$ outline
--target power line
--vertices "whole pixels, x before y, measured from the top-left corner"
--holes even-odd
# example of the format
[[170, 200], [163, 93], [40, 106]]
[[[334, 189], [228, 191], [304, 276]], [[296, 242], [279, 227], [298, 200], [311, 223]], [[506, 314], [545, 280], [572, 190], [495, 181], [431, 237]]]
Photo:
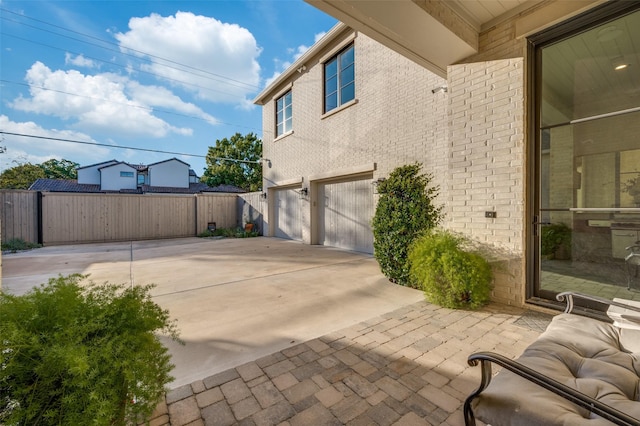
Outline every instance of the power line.
[[[203, 158], [207, 158], [207, 155], [202, 155], [160, 150], [126, 146], [83, 141], [34, 135], [8, 132], [0, 130], [0, 134], [22, 137], [25, 137], [55, 141], [80, 144], [121, 149], [126, 149], [149, 152], [183, 156]], [[216, 157], [212, 160], [230, 161], [233, 162], [255, 164], [260, 164], [262, 160], [244, 160], [221, 157]]]
[[[20, 14], [0, 7], [0, 11], [9, 13], [31, 20], [41, 23], [91, 39], [113, 46], [126, 49], [146, 56], [171, 63], [206, 74], [223, 79], [225, 83], [232, 82], [240, 84], [247, 87], [260, 90], [259, 86], [248, 83], [215, 73], [165, 58], [142, 51], [129, 47], [125, 45], [121, 45], [83, 33], [79, 32], [22, 14]], [[142, 59], [140, 57], [122, 52], [118, 49], [112, 49], [59, 33], [48, 30], [4, 17], [0, 15], [0, 18], [42, 31], [47, 32], [94, 46], [138, 59]], [[163, 66], [185, 72], [189, 72], [183, 69], [180, 69], [164, 64], [159, 64]], [[197, 76], [204, 77], [203, 75], [193, 74]]]

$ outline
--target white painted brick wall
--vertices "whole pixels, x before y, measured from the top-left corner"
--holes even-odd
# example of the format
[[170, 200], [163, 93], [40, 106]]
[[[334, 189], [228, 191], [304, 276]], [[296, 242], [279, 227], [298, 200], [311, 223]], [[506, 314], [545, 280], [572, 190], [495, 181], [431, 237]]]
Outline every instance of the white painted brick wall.
[[[524, 83], [523, 58], [505, 60], [455, 65], [448, 69], [449, 103], [448, 115], [450, 152], [448, 163], [448, 176], [445, 205], [447, 217], [445, 226], [449, 229], [467, 235], [485, 247], [500, 260], [500, 273], [496, 274], [496, 279], [493, 299], [503, 303], [521, 305], [524, 299], [523, 260], [524, 252], [524, 181], [523, 167], [525, 155], [524, 144], [524, 102], [523, 87]], [[496, 211], [496, 219], [485, 218], [485, 211]]]

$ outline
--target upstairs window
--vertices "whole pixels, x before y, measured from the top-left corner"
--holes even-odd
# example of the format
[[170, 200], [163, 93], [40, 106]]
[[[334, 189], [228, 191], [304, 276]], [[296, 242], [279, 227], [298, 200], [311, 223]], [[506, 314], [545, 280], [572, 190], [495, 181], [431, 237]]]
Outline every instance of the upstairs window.
[[134, 172], [130, 171], [120, 171], [120, 177], [134, 177]]
[[324, 65], [324, 113], [328, 112], [346, 103], [355, 99], [355, 77], [354, 48], [353, 43], [335, 56], [329, 59]]
[[292, 93], [290, 89], [289, 91], [282, 96], [276, 100], [276, 137], [277, 137], [292, 131]]

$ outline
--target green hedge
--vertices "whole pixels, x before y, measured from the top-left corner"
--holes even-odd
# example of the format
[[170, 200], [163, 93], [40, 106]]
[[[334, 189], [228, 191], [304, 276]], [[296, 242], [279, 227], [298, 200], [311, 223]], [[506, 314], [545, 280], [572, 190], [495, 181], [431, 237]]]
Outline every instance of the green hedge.
[[409, 255], [410, 270], [413, 279], [424, 290], [426, 298], [433, 303], [449, 308], [464, 308], [475, 309], [489, 302], [492, 284], [492, 271], [488, 261], [478, 254], [464, 249], [467, 244], [466, 239], [447, 231], [438, 230], [425, 234], [417, 239], [411, 248]]
[[127, 287], [120, 285], [80, 285], [86, 276], [76, 274], [65, 277], [60, 276], [22, 296], [17, 296], [0, 293], [0, 425], [113, 425], [136, 424], [139, 419], [149, 416], [163, 395], [166, 386], [172, 379], [169, 374], [172, 368], [168, 351], [154, 333], [161, 332], [178, 339], [175, 322], [170, 321], [168, 311], [162, 309], [151, 300], [150, 292], [151, 286]]

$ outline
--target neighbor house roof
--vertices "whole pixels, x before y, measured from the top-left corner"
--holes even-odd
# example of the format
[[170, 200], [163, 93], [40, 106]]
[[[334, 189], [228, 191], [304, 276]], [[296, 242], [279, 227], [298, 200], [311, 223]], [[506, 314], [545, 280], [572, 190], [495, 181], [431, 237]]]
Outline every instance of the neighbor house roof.
[[143, 185], [136, 189], [127, 189], [112, 191], [101, 190], [99, 184], [78, 184], [77, 180], [47, 179], [42, 178], [36, 180], [29, 189], [36, 191], [63, 192], [82, 193], [131, 193], [135, 194], [148, 193], [162, 193], [193, 194], [207, 192], [230, 193], [246, 193], [242, 189], [232, 185], [220, 185], [215, 187], [211, 187], [202, 182], [196, 183], [190, 183], [188, 188], [162, 187]]
[[108, 164], [118, 163], [118, 161], [114, 159], [110, 160], [98, 163], [92, 164], [89, 165], [76, 168], [76, 170], [78, 170], [91, 167], [107, 165]]
[[190, 167], [191, 166], [187, 163], [174, 157], [169, 159], [153, 163], [149, 164], [147, 167], [153, 166], [154, 165], [161, 164], [167, 162], [173, 161], [177, 161], [186, 165]]
[[137, 167], [128, 163], [121, 161], [117, 161], [119, 162], [107, 164], [104, 166], [97, 168], [100, 170], [112, 167], [119, 165], [124, 165], [126, 166], [137, 170]]

